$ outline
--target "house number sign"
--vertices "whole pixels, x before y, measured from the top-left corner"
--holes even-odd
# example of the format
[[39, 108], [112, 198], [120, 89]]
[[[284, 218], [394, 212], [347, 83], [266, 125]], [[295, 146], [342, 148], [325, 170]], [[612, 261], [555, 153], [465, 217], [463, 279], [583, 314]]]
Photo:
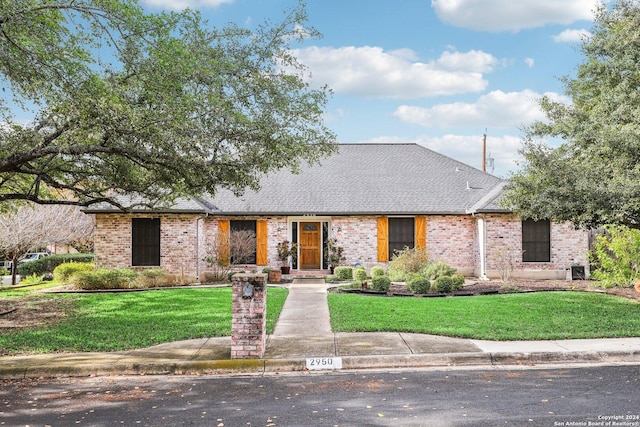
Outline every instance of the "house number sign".
[[306, 368], [309, 370], [325, 370], [342, 369], [342, 358], [338, 357], [321, 357], [317, 358], [306, 358]]

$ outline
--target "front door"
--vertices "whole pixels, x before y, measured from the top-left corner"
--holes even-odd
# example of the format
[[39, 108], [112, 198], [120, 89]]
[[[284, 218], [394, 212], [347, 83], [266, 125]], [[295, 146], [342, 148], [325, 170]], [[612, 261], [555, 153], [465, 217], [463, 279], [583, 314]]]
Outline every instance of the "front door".
[[302, 222], [300, 225], [300, 269], [320, 269], [321, 257], [321, 228], [319, 222]]

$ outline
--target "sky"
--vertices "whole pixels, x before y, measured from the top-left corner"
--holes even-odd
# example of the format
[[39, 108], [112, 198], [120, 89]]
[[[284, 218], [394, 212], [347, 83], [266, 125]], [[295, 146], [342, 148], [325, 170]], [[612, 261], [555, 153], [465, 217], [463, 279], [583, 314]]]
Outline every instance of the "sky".
[[[313, 86], [328, 85], [333, 91], [324, 116], [326, 125], [335, 132], [340, 143], [417, 143], [477, 168], [481, 168], [483, 136], [486, 132], [487, 152], [494, 161], [487, 171], [504, 178], [517, 169], [518, 152], [523, 135], [522, 127], [535, 120], [545, 119], [536, 102], [543, 94], [567, 102], [560, 77], [574, 75], [577, 66], [583, 59], [579, 51], [581, 37], [589, 35], [596, 0], [307, 0], [308, 24], [324, 35], [321, 39], [309, 39], [296, 47], [294, 53], [310, 70]], [[267, 19], [278, 22], [283, 19], [285, 11], [296, 6], [298, 0], [138, 0], [148, 12], [189, 8], [199, 10], [212, 25], [220, 26], [231, 22], [253, 30]]]
[[[525, 124], [545, 119], [536, 102], [543, 94], [568, 103], [560, 77], [574, 75], [577, 66], [583, 59], [579, 51], [581, 36], [589, 36], [596, 0], [307, 0], [308, 24], [322, 33], [323, 38], [307, 40], [294, 51], [298, 59], [310, 69], [314, 85], [327, 84], [333, 91], [325, 116], [326, 125], [335, 132], [340, 143], [416, 143], [480, 169], [482, 164], [482, 140], [486, 132], [488, 158], [493, 158], [493, 168], [488, 164], [487, 171], [504, 178], [516, 169]], [[266, 19], [281, 20], [285, 10], [296, 5], [297, 0], [141, 0], [148, 11], [188, 8], [199, 10], [214, 26], [230, 22], [252, 29]]]

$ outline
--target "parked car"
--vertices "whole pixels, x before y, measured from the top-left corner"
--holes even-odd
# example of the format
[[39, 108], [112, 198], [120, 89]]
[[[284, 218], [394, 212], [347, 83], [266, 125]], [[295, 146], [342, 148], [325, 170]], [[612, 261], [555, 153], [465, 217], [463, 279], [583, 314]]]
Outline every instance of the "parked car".
[[18, 264], [20, 264], [37, 260], [45, 257], [50, 255], [49, 253], [45, 252], [37, 252], [35, 253], [27, 253], [21, 256], [18, 261]]

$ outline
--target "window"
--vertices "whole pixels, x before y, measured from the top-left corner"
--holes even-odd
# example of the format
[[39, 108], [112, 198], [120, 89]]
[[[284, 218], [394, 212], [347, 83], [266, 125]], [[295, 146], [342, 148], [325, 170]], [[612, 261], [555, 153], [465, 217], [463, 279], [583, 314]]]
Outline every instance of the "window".
[[524, 220], [522, 223], [522, 238], [523, 262], [550, 262], [550, 221], [546, 220], [537, 221], [531, 220]]
[[388, 252], [389, 260], [391, 260], [396, 251], [400, 251], [406, 247], [413, 248], [415, 245], [415, 229], [414, 218], [388, 218]]
[[256, 264], [256, 251], [257, 247], [256, 234], [256, 220], [230, 220], [230, 238], [235, 241], [230, 242], [231, 252], [231, 264]]
[[132, 266], [160, 266], [160, 218], [132, 218]]

